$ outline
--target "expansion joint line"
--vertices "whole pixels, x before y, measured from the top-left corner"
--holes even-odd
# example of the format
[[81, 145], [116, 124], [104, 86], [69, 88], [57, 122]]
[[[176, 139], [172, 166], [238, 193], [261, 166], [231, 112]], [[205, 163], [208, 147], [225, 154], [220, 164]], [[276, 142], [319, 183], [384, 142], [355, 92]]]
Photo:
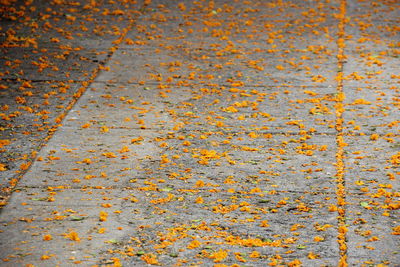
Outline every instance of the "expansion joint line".
[[338, 231], [337, 240], [339, 247], [339, 251], [340, 257], [338, 266], [344, 267], [347, 266], [347, 241], [346, 234], [347, 230], [345, 217], [346, 211], [346, 189], [344, 173], [345, 172], [344, 155], [344, 148], [347, 144], [344, 142], [343, 123], [344, 102], [345, 96], [343, 89], [343, 68], [345, 57], [344, 51], [345, 47], [345, 35], [346, 13], [346, 0], [341, 0], [338, 17], [339, 21], [338, 24], [337, 45], [338, 49], [337, 58], [337, 64], [338, 70], [336, 78], [337, 82], [337, 94], [335, 106], [336, 120], [336, 182], [337, 186], [336, 191], [337, 196], [338, 224]]

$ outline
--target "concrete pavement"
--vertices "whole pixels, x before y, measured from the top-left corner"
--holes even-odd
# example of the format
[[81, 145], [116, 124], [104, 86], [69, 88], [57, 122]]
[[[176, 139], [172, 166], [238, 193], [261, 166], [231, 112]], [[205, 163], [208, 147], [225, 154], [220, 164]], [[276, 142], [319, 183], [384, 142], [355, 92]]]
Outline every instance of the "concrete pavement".
[[[184, 1], [180, 2], [159, 0], [137, 4], [135, 16], [121, 21], [120, 29], [123, 33], [118, 41], [100, 42], [107, 49], [114, 46], [106, 65], [94, 73], [85, 91], [71, 108], [56, 131], [39, 152], [36, 159], [15, 187], [7, 205], [1, 211], [0, 252], [3, 266], [108, 266], [144, 266], [148, 264], [167, 266], [337, 266], [395, 266], [400, 262], [399, 249], [399, 78], [397, 73], [399, 46], [398, 22], [400, 6], [396, 1], [361, 2], [355, 1]], [[38, 79], [34, 75], [27, 72], [26, 79]]]

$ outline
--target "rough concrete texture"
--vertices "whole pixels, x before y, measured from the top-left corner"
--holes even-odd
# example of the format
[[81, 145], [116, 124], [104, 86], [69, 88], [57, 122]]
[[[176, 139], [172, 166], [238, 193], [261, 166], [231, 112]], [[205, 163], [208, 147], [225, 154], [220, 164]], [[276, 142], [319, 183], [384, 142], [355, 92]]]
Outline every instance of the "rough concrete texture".
[[[0, 214], [0, 256], [3, 266], [148, 266], [400, 266], [399, 188], [400, 145], [399, 114], [399, 32], [400, 4], [396, 1], [317, 0], [301, 1], [180, 1], [154, 0], [145, 2], [125, 1], [85, 2], [51, 1], [51, 11], [40, 1], [28, 5], [36, 9], [22, 9], [27, 3], [10, 3], [4, 10], [16, 7], [30, 14], [30, 19], [4, 19], [1, 92], [3, 154], [1, 175], [5, 193], [13, 192]], [[45, 13], [50, 15], [37, 21], [40, 25], [33, 33], [28, 31], [37, 17], [42, 18]], [[29, 169], [17, 166], [30, 158], [35, 159]], [[24, 37], [35, 34], [35, 43]], [[45, 22], [53, 18], [51, 29]]]

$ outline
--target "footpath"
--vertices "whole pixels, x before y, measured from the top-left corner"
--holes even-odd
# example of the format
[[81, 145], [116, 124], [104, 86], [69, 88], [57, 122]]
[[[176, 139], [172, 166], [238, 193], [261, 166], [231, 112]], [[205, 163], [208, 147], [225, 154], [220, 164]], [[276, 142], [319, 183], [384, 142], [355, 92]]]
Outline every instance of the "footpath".
[[41, 1], [5, 1], [1, 1], [0, 109], [0, 174], [2, 189], [2, 208], [0, 212], [0, 266], [385, 266], [399, 266], [400, 258], [400, 182], [400, 59], [400, 1], [319, 0], [265, 1], [177, 1], [161, 0], [75, 1], [63, 0]]

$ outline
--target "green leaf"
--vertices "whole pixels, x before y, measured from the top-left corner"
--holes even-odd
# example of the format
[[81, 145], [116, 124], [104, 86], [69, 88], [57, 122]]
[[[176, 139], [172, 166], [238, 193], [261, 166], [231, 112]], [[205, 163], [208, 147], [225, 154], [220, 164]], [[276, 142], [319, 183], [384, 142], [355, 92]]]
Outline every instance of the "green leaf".
[[304, 249], [307, 247], [304, 245], [299, 245], [298, 244], [297, 249]]
[[360, 201], [360, 205], [365, 208], [368, 207], [369, 207], [369, 203], [367, 202], [363, 202], [365, 201], [361, 202]]
[[70, 219], [72, 221], [81, 221], [85, 219], [85, 217], [71, 216]]
[[167, 187], [162, 189], [161, 190], [161, 191], [168, 192], [173, 190], [173, 188]]
[[49, 199], [46, 197], [42, 198], [33, 198], [30, 200], [37, 201], [46, 201]]

